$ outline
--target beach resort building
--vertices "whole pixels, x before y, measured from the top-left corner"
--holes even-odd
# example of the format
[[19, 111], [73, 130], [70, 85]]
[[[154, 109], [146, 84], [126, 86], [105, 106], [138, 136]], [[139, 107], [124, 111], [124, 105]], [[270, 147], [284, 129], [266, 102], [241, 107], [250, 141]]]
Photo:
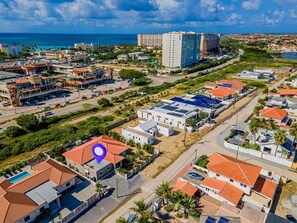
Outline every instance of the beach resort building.
[[0, 52], [4, 53], [8, 55], [18, 56], [22, 54], [22, 48], [20, 46], [14, 45], [10, 45], [2, 43], [0, 45]]
[[99, 49], [99, 44], [91, 43], [75, 43], [74, 46], [76, 49], [86, 51], [98, 51]]
[[138, 46], [157, 47], [161, 47], [162, 45], [162, 34], [138, 34], [137, 38], [138, 40]]

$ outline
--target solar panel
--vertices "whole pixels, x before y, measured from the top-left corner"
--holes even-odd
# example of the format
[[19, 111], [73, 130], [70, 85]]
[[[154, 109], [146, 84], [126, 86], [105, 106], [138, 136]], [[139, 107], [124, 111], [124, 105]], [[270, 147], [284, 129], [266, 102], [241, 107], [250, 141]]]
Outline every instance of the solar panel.
[[208, 216], [205, 222], [206, 223], [215, 223], [216, 221], [216, 219], [210, 216]]
[[183, 115], [176, 113], [170, 112], [172, 113], [168, 113], [166, 114], [174, 116], [178, 117], [182, 117]]
[[213, 98], [207, 97], [203, 95], [197, 95], [190, 99], [193, 99], [191, 100], [187, 100], [183, 98], [177, 97], [172, 98], [171, 100], [177, 102], [185, 103], [186, 104], [193, 105], [198, 107], [209, 108], [213, 109], [217, 107], [221, 102], [220, 100]]
[[180, 109], [178, 110], [175, 111], [177, 112], [185, 114], [189, 112], [188, 111], [183, 109]]
[[224, 217], [220, 217], [219, 221], [217, 222], [220, 223], [228, 223], [229, 221], [230, 220]]
[[173, 111], [177, 109], [177, 108], [172, 106], [166, 105], [161, 108], [171, 111]]

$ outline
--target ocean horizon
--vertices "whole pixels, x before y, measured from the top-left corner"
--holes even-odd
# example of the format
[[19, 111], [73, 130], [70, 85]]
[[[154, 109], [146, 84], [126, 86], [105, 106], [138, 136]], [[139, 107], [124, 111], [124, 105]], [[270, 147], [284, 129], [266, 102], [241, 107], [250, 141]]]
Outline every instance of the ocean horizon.
[[104, 46], [110, 45], [133, 44], [137, 44], [137, 34], [63, 34], [41, 33], [0, 33], [0, 43], [12, 44], [23, 45], [35, 44], [37, 50], [46, 49], [50, 49], [69, 48], [74, 47], [74, 43], [95, 43]]

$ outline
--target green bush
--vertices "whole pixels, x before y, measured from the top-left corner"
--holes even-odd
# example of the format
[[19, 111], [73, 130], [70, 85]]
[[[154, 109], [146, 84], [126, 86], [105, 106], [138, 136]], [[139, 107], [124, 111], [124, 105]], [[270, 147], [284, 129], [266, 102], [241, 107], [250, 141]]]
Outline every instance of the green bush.
[[134, 70], [128, 69], [123, 69], [119, 72], [119, 76], [123, 78], [133, 80], [133, 79], [137, 79], [145, 77], [145, 74], [142, 72]]
[[18, 125], [29, 131], [34, 131], [38, 130], [39, 121], [37, 117], [33, 114], [23, 114], [16, 118], [16, 121]]
[[164, 207], [165, 211], [170, 212], [172, 212], [174, 209], [174, 205], [172, 204], [168, 204], [170, 205], [167, 205]]
[[137, 78], [139, 79], [134, 79], [132, 82], [133, 85], [138, 86], [143, 86], [148, 85], [153, 82], [152, 81], [152, 80], [148, 78]]
[[4, 135], [8, 138], [14, 138], [25, 134], [25, 131], [23, 129], [16, 126], [10, 126], [4, 131]]

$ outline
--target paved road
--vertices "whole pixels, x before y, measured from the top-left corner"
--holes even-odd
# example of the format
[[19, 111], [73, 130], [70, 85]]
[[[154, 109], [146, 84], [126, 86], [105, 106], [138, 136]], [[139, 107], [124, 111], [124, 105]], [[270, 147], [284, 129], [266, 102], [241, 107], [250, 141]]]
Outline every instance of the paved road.
[[[5, 122], [17, 118], [20, 114], [38, 113], [36, 112], [43, 113], [43, 107], [49, 106], [53, 106], [57, 104], [62, 104], [66, 101], [76, 102], [80, 100], [82, 96], [90, 97], [93, 93], [89, 90], [83, 90], [79, 92], [73, 92], [69, 98], [59, 98], [53, 99], [46, 101], [46, 105], [38, 107], [39, 106], [29, 106], [16, 108], [14, 109], [10, 107], [0, 109], [3, 114], [0, 118], [0, 122]], [[98, 97], [91, 99], [77, 103], [74, 105], [68, 105], [62, 108], [51, 110], [56, 115], [60, 115], [65, 114], [83, 109], [82, 105], [86, 103], [94, 104], [95, 105], [98, 99]], [[184, 76], [170, 76], [164, 75], [166, 76], [149, 76], [154, 82], [150, 86], [155, 86], [160, 85], [165, 82], [173, 82], [178, 79], [184, 78]], [[244, 52], [243, 50], [239, 50], [239, 56], [225, 63], [209, 69], [202, 71], [186, 75], [190, 77], [195, 76], [199, 73], [201, 73], [216, 70], [227, 66], [235, 62], [235, 61], [239, 61], [240, 57]], [[122, 87], [123, 89], [128, 87], [127, 81], [123, 81], [112, 84], [99, 85], [96, 89], [102, 91], [113, 89], [117, 87]], [[8, 126], [16, 125], [15, 121], [11, 121], [0, 126], [0, 131], [5, 130]], [[117, 96], [125, 92], [125, 90], [123, 90], [115, 93], [110, 96], [102, 96], [109, 99], [112, 96]], [[138, 89], [137, 87], [133, 89]]]
[[[134, 207], [134, 201], [142, 199], [149, 201], [154, 198], [154, 189], [162, 183], [167, 181], [171, 181], [176, 175], [193, 161], [193, 156], [194, 158], [197, 152], [197, 157], [206, 154], [211, 154], [214, 152], [218, 152], [233, 156], [234, 156], [234, 152], [226, 149], [220, 146], [215, 139], [216, 139], [222, 134], [234, 123], [238, 114], [238, 122], [243, 121], [247, 119], [252, 112], [254, 107], [257, 103], [259, 98], [263, 97], [265, 96], [261, 94], [256, 97], [247, 105], [245, 107], [223, 123], [203, 137], [203, 139], [195, 144], [188, 150], [185, 152], [167, 168], [155, 178], [145, 183], [141, 188], [142, 192], [138, 194], [133, 197], [123, 206], [122, 206], [115, 212], [102, 222], [109, 223], [114, 223], [118, 217], [123, 216], [128, 218], [130, 208]], [[269, 170], [282, 175], [288, 177], [293, 180], [297, 180], [297, 174], [290, 171], [286, 168], [281, 166], [276, 166], [270, 163], [266, 162], [262, 162], [262, 160], [257, 160], [251, 157], [247, 157], [239, 154], [239, 159], [243, 160], [262, 167]], [[283, 79], [272, 85], [270, 88], [273, 88], [281, 84], [285, 80]]]
[[[148, 76], [149, 78], [153, 80], [151, 86], [156, 86], [160, 85], [165, 82], [167, 82], [171, 83], [179, 79], [184, 78], [184, 76], [175, 76], [165, 75], [161, 75], [159, 76]], [[200, 73], [206, 73], [204, 72], [214, 71], [230, 65], [234, 63], [235, 62], [240, 60], [240, 56], [243, 55], [244, 51], [240, 49], [237, 57], [228, 61], [227, 62], [217, 66], [210, 68], [209, 69], [193, 73], [186, 75], [189, 77], [196, 76]]]

